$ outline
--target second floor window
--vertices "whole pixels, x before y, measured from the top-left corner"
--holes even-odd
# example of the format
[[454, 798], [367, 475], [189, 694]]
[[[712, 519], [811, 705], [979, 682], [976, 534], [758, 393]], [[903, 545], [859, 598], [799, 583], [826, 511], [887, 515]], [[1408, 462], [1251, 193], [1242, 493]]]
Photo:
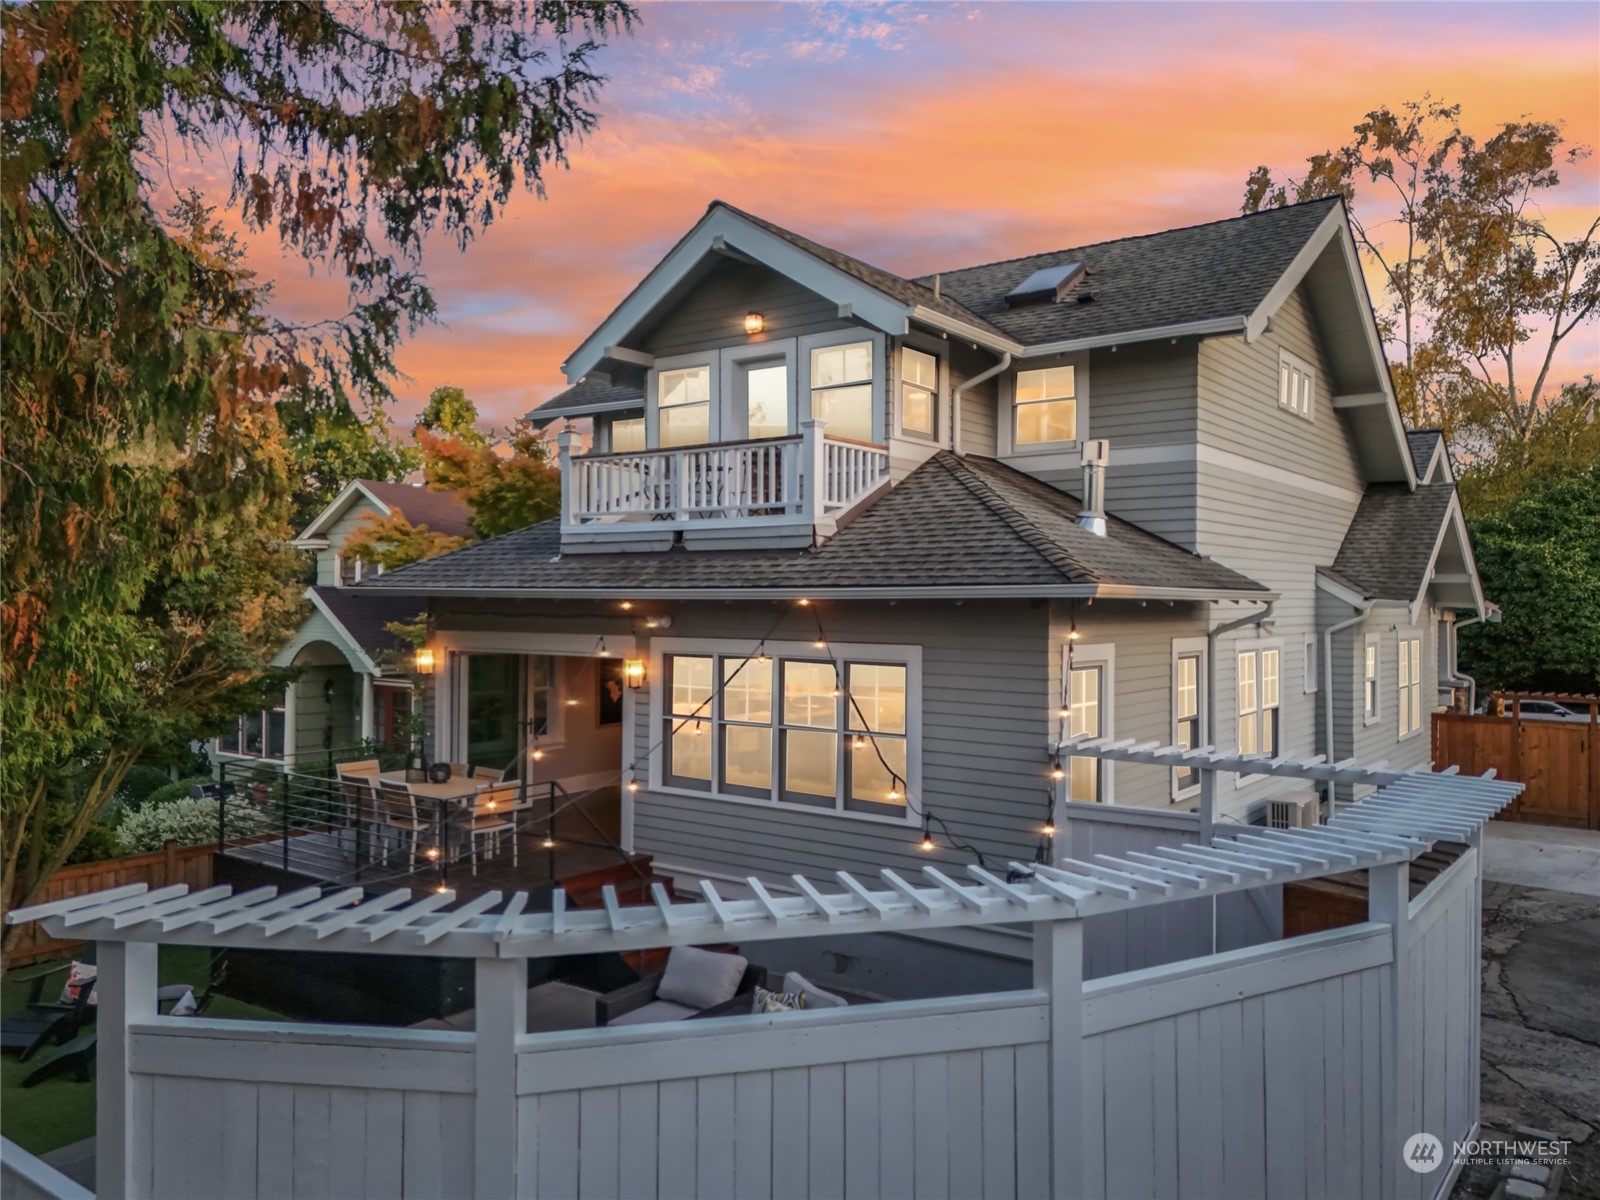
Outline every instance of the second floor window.
[[907, 347], [901, 351], [901, 373], [900, 426], [902, 433], [929, 439], [936, 437], [936, 406], [938, 371], [938, 359], [933, 355]]
[[810, 392], [812, 418], [827, 422], [825, 436], [870, 443], [873, 439], [872, 342], [848, 344], [815, 348], [811, 351]]
[[1016, 380], [1014, 441], [1017, 447], [1069, 442], [1077, 439], [1076, 412], [1076, 370], [1072, 365], [1019, 371]]
[[348, 587], [353, 586], [359, 582], [362, 577], [362, 561], [353, 555], [341, 555], [337, 558], [339, 569], [339, 586]]
[[659, 415], [660, 423], [659, 444], [663, 447], [701, 445], [710, 441], [710, 390], [711, 372], [708, 364], [676, 370], [662, 371], [659, 377]]
[[[1104, 671], [1101, 665], [1075, 666], [1071, 669], [1067, 729], [1068, 737], [1084, 736], [1095, 738], [1104, 736], [1102, 719]], [[1067, 765], [1067, 800], [1083, 802], [1098, 802], [1102, 799], [1101, 776], [1102, 759], [1078, 756], [1069, 759]]]
[[[1201, 744], [1200, 673], [1201, 656], [1197, 653], [1182, 653], [1176, 658], [1174, 668], [1174, 723], [1175, 745], [1184, 750], [1193, 750]], [[1174, 776], [1175, 791], [1183, 793], [1199, 785], [1199, 773], [1197, 767], [1188, 766], [1175, 769]]]
[[1276, 649], [1241, 652], [1238, 657], [1237, 693], [1238, 697], [1238, 740], [1241, 754], [1276, 755], [1279, 743], [1280, 668], [1280, 652]]
[[1379, 711], [1378, 674], [1378, 640], [1374, 637], [1370, 637], [1365, 641], [1363, 667], [1363, 711], [1365, 723], [1371, 724], [1377, 720]]
[[1280, 351], [1279, 380], [1279, 407], [1311, 419], [1315, 385], [1315, 374], [1310, 365], [1286, 351]]
[[1398, 736], [1403, 737], [1416, 732], [1421, 728], [1421, 638], [1409, 638], [1398, 641], [1398, 707], [1399, 719]]
[[646, 447], [645, 420], [641, 417], [636, 418], [616, 420], [611, 423], [610, 448], [611, 453], [633, 453], [643, 451]]

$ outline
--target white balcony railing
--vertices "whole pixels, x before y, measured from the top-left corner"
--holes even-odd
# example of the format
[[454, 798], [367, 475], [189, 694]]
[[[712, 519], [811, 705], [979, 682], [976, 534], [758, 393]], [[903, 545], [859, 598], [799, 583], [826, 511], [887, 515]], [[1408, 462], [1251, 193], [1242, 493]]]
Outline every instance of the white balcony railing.
[[708, 520], [771, 523], [818, 522], [847, 510], [886, 480], [890, 466], [887, 449], [824, 437], [824, 421], [810, 421], [798, 437], [598, 455], [572, 456], [567, 433], [562, 435], [563, 524], [570, 528], [663, 521], [687, 525]]

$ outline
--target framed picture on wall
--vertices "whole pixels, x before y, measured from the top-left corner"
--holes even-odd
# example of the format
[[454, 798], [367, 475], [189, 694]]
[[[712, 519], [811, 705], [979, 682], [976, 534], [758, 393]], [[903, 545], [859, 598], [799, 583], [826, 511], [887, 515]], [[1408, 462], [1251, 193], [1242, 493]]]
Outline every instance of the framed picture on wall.
[[600, 659], [597, 675], [597, 724], [602, 727], [622, 724], [623, 696], [625, 688], [624, 663], [620, 658]]

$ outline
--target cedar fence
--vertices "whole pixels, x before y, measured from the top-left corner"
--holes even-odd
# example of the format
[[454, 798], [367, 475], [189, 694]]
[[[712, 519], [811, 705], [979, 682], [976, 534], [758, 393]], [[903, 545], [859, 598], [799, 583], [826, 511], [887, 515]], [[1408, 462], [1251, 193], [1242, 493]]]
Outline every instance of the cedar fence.
[[[1526, 789], [1501, 815], [1501, 819], [1600, 830], [1600, 697], [1534, 693], [1498, 693], [1491, 704], [1505, 715], [1435, 713], [1432, 728], [1432, 757], [1436, 769], [1456, 765], [1463, 774], [1479, 774], [1493, 768], [1501, 778], [1526, 783]], [[1588, 711], [1588, 723], [1523, 716], [1521, 702], [1534, 699], [1554, 701], [1578, 712]]]
[[[212, 886], [215, 844], [185, 847], [168, 840], [161, 851], [65, 867], [52, 876], [34, 903], [41, 904], [136, 883], [145, 883], [153, 890], [173, 884], [186, 884], [192, 893]], [[82, 941], [51, 938], [37, 922], [24, 926], [16, 947], [5, 956], [8, 968], [59, 956], [82, 946]]]

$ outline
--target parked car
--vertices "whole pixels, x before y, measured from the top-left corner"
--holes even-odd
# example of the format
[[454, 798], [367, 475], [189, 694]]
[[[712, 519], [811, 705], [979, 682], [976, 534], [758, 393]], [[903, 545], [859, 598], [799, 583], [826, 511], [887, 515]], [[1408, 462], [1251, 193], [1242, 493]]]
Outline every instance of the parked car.
[[[1520, 702], [1519, 711], [1523, 717], [1528, 718], [1589, 723], [1589, 714], [1585, 712], [1578, 712], [1553, 701], [1541, 700], [1526, 700]], [[1511, 704], [1506, 705], [1506, 715], [1511, 715]]]

